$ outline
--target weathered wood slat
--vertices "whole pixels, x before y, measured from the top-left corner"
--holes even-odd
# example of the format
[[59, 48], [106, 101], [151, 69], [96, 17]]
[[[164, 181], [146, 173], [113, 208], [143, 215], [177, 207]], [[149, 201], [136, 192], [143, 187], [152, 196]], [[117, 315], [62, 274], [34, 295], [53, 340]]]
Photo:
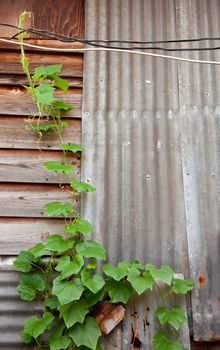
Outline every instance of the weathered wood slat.
[[1, 230], [0, 237], [0, 247], [1, 255], [14, 255], [18, 254], [20, 250], [27, 249], [37, 243], [43, 241], [44, 237], [51, 234], [63, 232], [64, 220], [60, 219], [51, 219], [29, 218], [0, 218], [0, 226]]
[[73, 205], [78, 207], [79, 196], [76, 194], [73, 196], [68, 185], [64, 189], [60, 189], [59, 186], [54, 185], [16, 184], [4, 184], [0, 183], [0, 216], [5, 217], [43, 217], [45, 216], [43, 208], [43, 205], [49, 202], [56, 201], [61, 201], [73, 203]]
[[[62, 71], [60, 75], [64, 76], [77, 77], [82, 77], [83, 67], [83, 55], [81, 54], [70, 55], [60, 54], [59, 55], [52, 53], [50, 54], [46, 53], [42, 54], [42, 53], [36, 53], [26, 54], [27, 57], [30, 63], [30, 70], [32, 74], [35, 67], [47, 65], [62, 64]], [[22, 68], [20, 61], [20, 52], [0, 52], [0, 74], [24, 74]]]
[[[0, 74], [0, 85], [13, 86], [20, 86], [23, 84], [28, 84], [27, 80], [24, 75], [10, 74]], [[82, 78], [78, 77], [68, 77], [69, 86], [72, 87], [82, 87], [83, 82]]]
[[[61, 49], [65, 48], [72, 49], [80, 49], [84, 47], [84, 45], [83, 44], [79, 42], [75, 42], [71, 43], [61, 42], [57, 40], [34, 39], [26, 39], [25, 42], [34, 45], [39, 46], [61, 48]], [[8, 51], [8, 50], [13, 51], [19, 51], [19, 45], [15, 45], [11, 43], [5, 42], [0, 41], [0, 49]], [[25, 52], [39, 52], [39, 49], [34, 48], [26, 46], [25, 48]], [[71, 55], [74, 53], [72, 52], [65, 52], [65, 55]], [[44, 50], [43, 52], [51, 52], [49, 53], [53, 52], [49, 50]], [[14, 39], [12, 40], [18, 42], [18, 40]], [[40, 48], [41, 55], [42, 51]]]
[[[22, 88], [18, 88], [0, 87], [0, 115], [18, 115], [27, 116], [31, 115], [32, 116], [37, 113], [37, 109], [36, 105], [32, 100], [32, 96], [26, 90]], [[65, 113], [65, 117], [78, 117], [81, 115], [82, 95], [82, 89], [78, 88], [70, 88], [67, 94], [59, 91], [55, 95], [56, 99], [61, 99], [70, 104], [75, 108]]]
[[[48, 132], [45, 137], [44, 137], [38, 142], [39, 137], [34, 131], [29, 128], [27, 123], [25, 123], [25, 118], [17, 117], [19, 118], [11, 117], [0, 117], [0, 148], [27, 149], [35, 149], [60, 150], [59, 141], [56, 134], [52, 131]], [[72, 142], [81, 143], [81, 123], [80, 119], [68, 119], [69, 126], [63, 129], [62, 137], [64, 142]]]
[[[33, 26], [37, 28], [43, 29], [60, 33], [66, 35], [73, 35], [83, 37], [84, 31], [84, 0], [64, 0], [60, 1], [48, 0], [47, 1], [41, 0], [21, 0], [17, 1], [11, 0], [1, 1], [0, 22], [13, 24], [17, 25], [19, 15], [24, 11], [31, 11], [33, 14], [32, 20], [26, 22], [27, 27]], [[0, 36], [5, 36], [7, 37], [13, 35], [17, 32], [15, 29], [3, 27], [0, 27]]]
[[[43, 165], [43, 163], [50, 160], [54, 160], [63, 161], [63, 153], [56, 151], [44, 151], [40, 152], [36, 150], [0, 150], [0, 182], [44, 183], [64, 183], [68, 181], [68, 179], [72, 178], [74, 174], [67, 176], [63, 176], [59, 173], [58, 175], [53, 172], [49, 172]], [[68, 154], [67, 159], [68, 163], [72, 164], [76, 170], [75, 176], [80, 177], [80, 154]]]

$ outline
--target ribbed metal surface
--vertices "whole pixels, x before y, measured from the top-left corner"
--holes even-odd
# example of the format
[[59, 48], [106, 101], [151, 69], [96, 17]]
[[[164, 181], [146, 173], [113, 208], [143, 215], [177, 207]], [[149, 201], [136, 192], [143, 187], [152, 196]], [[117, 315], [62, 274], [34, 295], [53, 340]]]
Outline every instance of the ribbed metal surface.
[[[188, 259], [186, 227], [182, 171], [180, 118], [178, 112], [178, 71], [175, 63], [125, 54], [103, 53], [89, 53], [85, 55], [82, 140], [87, 151], [82, 161], [82, 179], [87, 180], [96, 185], [97, 191], [82, 198], [82, 214], [94, 223], [96, 238], [101, 240], [107, 248], [109, 261], [115, 263], [123, 259], [136, 259], [157, 264], [169, 264], [177, 271], [187, 275]], [[141, 40], [161, 39], [175, 36], [175, 9], [173, 1], [130, 1], [124, 0], [102, 1], [88, 0], [86, 4], [86, 38], [114, 39], [119, 38]], [[144, 297], [132, 305], [132, 310], [136, 312], [136, 326], [144, 349], [151, 349], [151, 338], [156, 326], [153, 316], [153, 309], [161, 300], [152, 301]], [[122, 333], [119, 328], [111, 337], [112, 343], [106, 342], [106, 349], [117, 348], [127, 350], [132, 337], [131, 324], [135, 325], [133, 313], [128, 311]], [[189, 349], [187, 325], [181, 330], [187, 349]], [[150, 321], [145, 324], [146, 317]]]

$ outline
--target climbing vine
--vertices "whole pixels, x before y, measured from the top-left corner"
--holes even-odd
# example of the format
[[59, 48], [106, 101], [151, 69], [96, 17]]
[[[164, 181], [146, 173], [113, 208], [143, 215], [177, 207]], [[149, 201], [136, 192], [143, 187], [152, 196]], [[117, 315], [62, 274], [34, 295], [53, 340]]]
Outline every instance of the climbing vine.
[[[152, 345], [155, 350], [185, 350], [178, 338], [178, 332], [180, 328], [187, 319], [185, 312], [180, 305], [170, 306], [170, 298], [173, 294], [186, 295], [193, 287], [192, 281], [178, 278], [170, 267], [164, 265], [159, 268], [149, 263], [142, 264], [137, 259], [131, 262], [125, 261], [119, 262], [116, 267], [109, 263], [102, 264], [101, 272], [97, 273], [96, 269], [98, 261], [106, 262], [106, 250], [99, 242], [87, 238], [93, 231], [92, 224], [80, 216], [76, 208], [68, 202], [53, 201], [44, 205], [45, 214], [49, 217], [63, 217], [65, 221], [62, 234], [53, 234], [46, 238], [43, 243], [39, 243], [27, 250], [20, 252], [14, 263], [15, 269], [21, 273], [20, 282], [17, 288], [22, 300], [31, 301], [36, 299], [42, 301], [42, 312], [25, 320], [22, 336], [24, 343], [32, 343], [34, 350], [46, 348], [53, 350], [67, 349], [96, 350], [102, 349], [100, 342], [101, 332], [98, 319], [93, 310], [105, 300], [114, 305], [126, 305], [132, 296], [141, 294], [147, 291], [160, 294], [162, 305], [156, 309], [155, 314], [160, 330], [153, 336]], [[60, 148], [63, 153], [63, 162], [51, 160], [44, 163], [44, 167], [50, 172], [61, 173], [63, 177], [71, 175], [71, 181], [65, 180], [69, 184], [74, 199], [75, 193], [95, 191], [95, 187], [88, 183], [77, 180], [74, 176], [75, 168], [67, 161], [67, 154], [85, 151], [81, 146], [72, 142], [64, 143], [62, 139], [62, 129], [68, 126], [67, 122], [62, 120], [62, 115], [73, 106], [56, 99], [54, 94], [57, 88], [67, 93], [70, 84], [59, 76], [62, 68], [60, 64], [34, 68], [34, 74], [30, 73], [28, 60], [25, 55], [23, 43], [26, 33], [21, 30], [19, 35], [21, 50], [21, 63], [29, 85], [22, 85], [31, 95], [38, 108], [37, 114], [29, 118], [29, 126], [39, 135], [39, 139], [49, 131], [56, 133], [60, 141]], [[23, 28], [23, 24], [29, 13], [25, 12], [20, 17], [19, 28]], [[176, 338], [170, 338], [169, 326], [176, 334]]]

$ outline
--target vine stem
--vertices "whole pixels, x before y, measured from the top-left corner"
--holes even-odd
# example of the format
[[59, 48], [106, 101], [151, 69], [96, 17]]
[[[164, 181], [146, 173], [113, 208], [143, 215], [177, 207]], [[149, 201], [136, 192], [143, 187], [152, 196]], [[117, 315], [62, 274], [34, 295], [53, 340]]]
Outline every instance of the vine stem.
[[155, 284], [158, 290], [160, 296], [162, 300], [165, 307], [167, 307], [166, 297], [162, 290], [156, 281], [154, 279], [154, 284]]

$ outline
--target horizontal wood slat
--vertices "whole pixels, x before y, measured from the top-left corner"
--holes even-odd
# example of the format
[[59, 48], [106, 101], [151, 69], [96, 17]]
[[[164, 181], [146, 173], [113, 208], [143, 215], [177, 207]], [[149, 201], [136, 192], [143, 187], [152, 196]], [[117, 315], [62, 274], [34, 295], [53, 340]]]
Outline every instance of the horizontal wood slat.
[[[33, 26], [42, 29], [57, 32], [64, 35], [73, 35], [83, 37], [84, 31], [84, 0], [35, 0], [18, 0], [20, 1], [9, 0], [5, 1], [1, 1], [0, 22], [17, 25], [19, 15], [24, 11], [29, 11], [33, 13], [33, 15], [31, 19], [25, 23], [27, 27]], [[5, 36], [7, 37], [15, 34], [18, 31], [12, 28], [0, 27], [0, 36]]]
[[[24, 42], [32, 45], [48, 47], [66, 49], [66, 48], [71, 49], [80, 49], [84, 47], [84, 44], [83, 44], [79, 42], [75, 42], [71, 43], [61, 42], [57, 40], [33, 39], [26, 39]], [[1, 40], [0, 45], [0, 49], [8, 51], [8, 50], [13, 51], [19, 51], [19, 45], [16, 45], [9, 42], [2, 42]], [[37, 49], [35, 48], [26, 46], [25, 48], [25, 52], [42, 52], [40, 53], [44, 52], [49, 52], [51, 53], [53, 51], [47, 50]], [[67, 52], [69, 51], [65, 52], [65, 55], [71, 55], [74, 53], [72, 52]], [[18, 42], [20, 42], [18, 40], [14, 39], [12, 40]], [[59, 55], [59, 52], [56, 53]]]
[[[83, 67], [83, 54], [72, 55], [68, 55], [60, 54], [58, 55], [53, 53], [49, 54], [40, 52], [42, 53], [36, 53], [26, 54], [27, 57], [30, 63], [30, 70], [32, 74], [35, 67], [41, 66], [57, 64], [62, 64], [62, 71], [60, 75], [64, 76], [77, 77], [82, 77]], [[0, 74], [24, 74], [22, 68], [20, 61], [20, 52], [0, 52]]]
[[68, 176], [63, 176], [59, 173], [49, 172], [43, 165], [43, 163], [50, 160], [54, 160], [63, 161], [63, 153], [55, 151], [44, 151], [40, 152], [37, 150], [0, 150], [0, 182], [43, 183], [64, 183], [74, 176], [73, 175], [79, 178], [80, 174], [80, 154], [71, 154], [67, 155], [67, 159], [68, 163], [72, 164], [76, 170], [76, 173]]
[[1, 255], [14, 255], [18, 254], [20, 250], [28, 249], [35, 244], [42, 241], [46, 237], [51, 234], [63, 232], [63, 227], [65, 224], [64, 220], [60, 219], [48, 219], [26, 218], [0, 218], [0, 226], [1, 230], [0, 239], [0, 247]]
[[[8, 74], [0, 74], [0, 87], [1, 85], [12, 86], [19, 86], [23, 84], [28, 84], [26, 77], [24, 75]], [[83, 81], [84, 80], [80, 77], [68, 77], [69, 86], [72, 87], [82, 87]], [[0, 56], [1, 58], [1, 54]]]
[[[18, 115], [26, 116], [33, 115], [37, 113], [37, 109], [36, 105], [32, 102], [32, 96], [26, 90], [22, 88], [18, 88], [0, 87], [0, 115], [13, 115], [20, 116]], [[55, 96], [57, 99], [61, 99], [70, 104], [75, 108], [65, 113], [65, 117], [77, 117], [81, 116], [82, 93], [82, 89], [78, 88], [70, 88], [67, 94], [60, 92], [56, 92]]]
[[0, 183], [0, 216], [4, 217], [43, 217], [45, 216], [43, 208], [43, 205], [49, 202], [56, 201], [61, 201], [73, 203], [73, 205], [78, 207], [79, 196], [78, 194], [72, 195], [68, 186], [62, 189], [55, 185], [15, 184], [4, 184]]
[[[43, 149], [58, 150], [61, 148], [59, 146], [60, 142], [56, 134], [52, 131], [48, 132], [44, 138], [43, 136], [38, 145], [39, 136], [33, 131], [29, 128], [25, 122], [25, 118], [17, 117], [19, 118], [11, 117], [0, 117], [0, 148], [29, 149]], [[68, 119], [69, 126], [63, 129], [62, 137], [64, 142], [70, 142], [81, 143], [81, 123], [80, 119]]]

